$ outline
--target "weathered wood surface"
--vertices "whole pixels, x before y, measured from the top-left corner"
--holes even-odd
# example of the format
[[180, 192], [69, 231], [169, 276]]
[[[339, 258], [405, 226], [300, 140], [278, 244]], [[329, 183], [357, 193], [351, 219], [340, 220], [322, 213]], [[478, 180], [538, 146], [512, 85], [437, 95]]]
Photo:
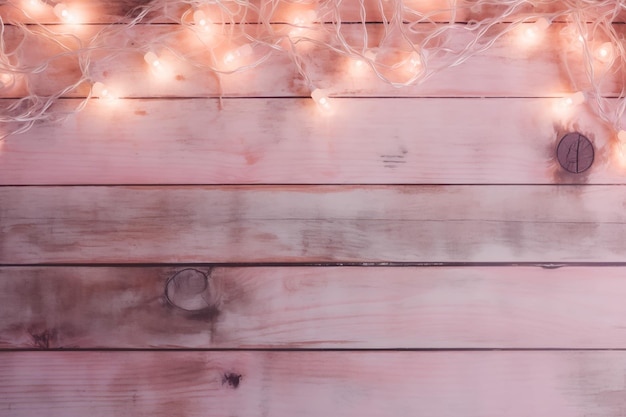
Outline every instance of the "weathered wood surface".
[[626, 203], [626, 188], [619, 186], [380, 186], [363, 187], [335, 186], [145, 187], [0, 187], [0, 264], [66, 263], [219, 262], [233, 263], [276, 262], [592, 262], [623, 262], [625, 253], [626, 213], [622, 209]]
[[339, 415], [344, 416], [396, 416], [469, 417], [505, 416], [601, 417], [622, 415], [624, 407], [624, 375], [626, 368], [626, 352], [493, 352], [54, 352], [13, 352], [0, 355], [0, 413], [6, 417], [30, 417], [37, 415], [67, 417], [88, 415], [96, 417], [123, 416], [238, 416], [245, 417], [268, 416], [278, 417]]
[[[615, 148], [614, 133], [600, 124], [582, 105], [570, 121], [561, 121], [552, 110], [558, 99], [371, 99], [334, 99], [335, 115], [320, 115], [311, 99], [224, 99], [221, 108], [217, 99], [153, 100], [121, 100], [116, 103], [93, 101], [81, 112], [63, 121], [38, 124], [26, 134], [13, 136], [3, 143], [0, 155], [0, 183], [5, 185], [56, 184], [264, 184], [272, 183], [313, 184], [385, 183], [398, 184], [519, 184], [586, 183], [622, 184], [625, 180], [624, 164]], [[591, 139], [595, 148], [595, 159], [591, 169], [580, 175], [568, 174], [555, 159], [558, 140], [568, 131], [579, 131]], [[75, 100], [63, 100], [56, 109], [69, 112], [79, 103]]]
[[[269, 55], [269, 59], [254, 69], [216, 76], [212, 69], [225, 70], [219, 59], [228, 48], [225, 41], [215, 40], [210, 43], [216, 58], [207, 53], [207, 41], [199, 38], [188, 28], [176, 26], [142, 25], [121, 31], [117, 26], [104, 29], [98, 25], [80, 27], [76, 34], [84, 47], [97, 33], [99, 38], [93, 45], [106, 46], [104, 51], [79, 54], [91, 58], [90, 77], [105, 83], [120, 97], [196, 97], [201, 96], [272, 97], [309, 96], [311, 87], [298, 73], [287, 53], [272, 52], [269, 46], [255, 45], [254, 55], [240, 62], [241, 66], [251, 64]], [[589, 80], [581, 63], [582, 45], [576, 47], [564, 33], [565, 25], [555, 23], [546, 32], [540, 44], [524, 45], [520, 43], [521, 27], [500, 38], [491, 47], [458, 66], [439, 70], [454, 60], [439, 56], [428, 61], [433, 74], [423, 82], [409, 87], [397, 88], [380, 80], [371, 68], [355, 69], [355, 56], [343, 56], [307, 42], [298, 45], [306, 73], [312, 84], [328, 90], [329, 94], [343, 96], [502, 97], [549, 97], [571, 93], [572, 83], [579, 89], [589, 88]], [[37, 66], [50, 59], [46, 71], [27, 77], [31, 89], [41, 95], [53, 94], [80, 80], [81, 74], [76, 53], [53, 59], [55, 54], [64, 52], [60, 46], [40, 36], [29, 35], [24, 39], [16, 27], [7, 27], [5, 35], [8, 51], [22, 42], [21, 63], [25, 66]], [[370, 48], [378, 47], [384, 32], [382, 24], [368, 24], [365, 28], [361, 25], [344, 25], [340, 34], [360, 53], [363, 35], [366, 29]], [[620, 94], [624, 79], [620, 72], [606, 72], [606, 66], [599, 64], [594, 68], [600, 92], [610, 96]], [[146, 67], [142, 54], [154, 44], [157, 38], [162, 62], [170, 68], [165, 76], [155, 77]], [[447, 40], [446, 47], [454, 51], [462, 51], [474, 38], [475, 34], [466, 30], [466, 25], [458, 25]], [[381, 47], [384, 52], [377, 59], [376, 69], [393, 81], [405, 83], [408, 77], [400, 72], [396, 74], [385, 69], [385, 65], [395, 64], [388, 55], [391, 48], [383, 43]], [[65, 35], [54, 39], [73, 51], [81, 46], [74, 37]], [[24, 93], [22, 78], [13, 89], [2, 90], [2, 97], [21, 97]], [[68, 28], [63, 25], [32, 29], [33, 33], [48, 31], [67, 34]], [[328, 25], [313, 38], [328, 41], [333, 37], [333, 26]], [[72, 97], [86, 96], [90, 89], [85, 82], [81, 87], [65, 95]], [[169, 46], [190, 61], [186, 64], [166, 50]], [[289, 30], [285, 25], [271, 28], [276, 34]], [[614, 25], [617, 33], [624, 33], [623, 25]], [[589, 42], [590, 52], [601, 43]], [[417, 42], [419, 35], [407, 36]], [[127, 48], [131, 42], [135, 49]], [[566, 70], [566, 60], [570, 68]]]
[[[270, 18], [271, 22], [293, 22], [294, 14], [303, 9], [313, 9], [317, 3], [318, 19], [322, 21], [333, 21], [340, 15], [342, 22], [361, 22], [361, 7], [365, 12], [367, 22], [380, 22], [384, 18], [391, 20], [397, 12], [397, 2], [383, 0], [341, 1], [337, 6], [335, 1], [308, 2], [261, 0], [249, 1], [250, 7], [244, 8], [238, 2], [221, 1], [219, 5], [204, 5], [207, 11], [213, 19], [246, 23], [254, 23], [259, 21], [259, 14], [254, 12], [256, 8], [268, 10], [275, 9]], [[103, 0], [84, 2], [77, 0], [66, 0], [67, 6], [80, 11], [81, 23], [109, 23], [131, 20], [143, 6], [149, 7], [155, 12], [148, 15], [146, 22], [153, 23], [172, 23], [180, 20], [180, 16], [189, 8], [170, 1], [130, 0]], [[473, 0], [461, 0], [453, 2], [456, 9], [453, 15], [450, 11], [451, 3], [447, 0], [403, 0], [404, 11], [402, 19], [413, 21], [421, 17], [440, 22], [479, 20], [499, 16], [511, 6], [505, 4], [492, 3], [477, 7]], [[8, 22], [21, 22], [56, 23], [60, 20], [52, 13], [51, 7], [30, 7], [25, 0], [9, 0], [0, 5], [0, 15]], [[556, 13], [566, 10], [563, 4], [557, 1], [548, 1], [535, 4], [524, 3], [510, 11], [510, 17], [532, 16], [541, 13]], [[613, 7], [594, 7], [588, 4], [587, 10], [608, 11]], [[626, 16], [621, 12], [616, 21], [623, 21]]]
[[359, 348], [533, 348], [626, 348], [626, 290], [623, 285], [626, 273], [622, 267], [566, 267], [555, 269], [532, 267], [277, 267], [216, 268], [180, 267], [36, 267], [0, 267], [0, 348], [320, 348], [354, 349]]

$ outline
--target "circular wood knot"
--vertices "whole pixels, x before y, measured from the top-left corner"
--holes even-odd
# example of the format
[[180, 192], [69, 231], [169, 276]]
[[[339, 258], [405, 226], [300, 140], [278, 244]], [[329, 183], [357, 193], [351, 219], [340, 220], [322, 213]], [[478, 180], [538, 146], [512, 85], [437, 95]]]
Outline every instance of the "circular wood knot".
[[165, 291], [165, 295], [168, 302], [172, 305], [183, 310], [190, 311], [200, 311], [214, 308], [211, 301], [210, 292], [209, 277], [204, 272], [194, 269], [189, 268], [180, 271], [168, 279]]
[[578, 174], [587, 170], [592, 164], [594, 160], [594, 150], [593, 145], [589, 139], [583, 135], [577, 132], [571, 132], [563, 136], [557, 147], [557, 159], [562, 167], [569, 172]]

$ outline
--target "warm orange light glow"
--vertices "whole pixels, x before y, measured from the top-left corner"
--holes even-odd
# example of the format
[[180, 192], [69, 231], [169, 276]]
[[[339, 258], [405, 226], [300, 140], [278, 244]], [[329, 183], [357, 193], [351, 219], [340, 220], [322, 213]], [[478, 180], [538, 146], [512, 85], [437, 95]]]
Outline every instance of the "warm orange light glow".
[[405, 82], [412, 82], [420, 73], [424, 67], [420, 53], [416, 51], [412, 51], [398, 64], [396, 64], [400, 72], [404, 74], [403, 77], [409, 77]]
[[150, 51], [144, 55], [144, 60], [152, 67], [159, 67], [161, 64], [157, 56], [154, 52]]
[[531, 24], [527, 24], [523, 25], [522, 38], [523, 43], [528, 44], [534, 44], [541, 40], [544, 34], [546, 29], [549, 27], [550, 23], [547, 19], [543, 18], [539, 18], [537, 21]]
[[613, 156], [620, 168], [621, 169], [626, 168], [626, 131], [620, 130], [617, 134], [617, 141], [614, 145], [613, 150], [614, 148]]
[[100, 82], [95, 82], [92, 87], [92, 96], [95, 97], [103, 99], [115, 99], [116, 97], [111, 91], [104, 83]]
[[555, 111], [561, 115], [565, 115], [572, 111], [575, 107], [581, 104], [585, 101], [585, 96], [583, 92], [578, 91], [562, 98], [556, 102]]
[[253, 54], [253, 47], [249, 44], [245, 44], [233, 50], [228, 51], [224, 54], [223, 59], [224, 64], [228, 67], [232, 67], [237, 64], [237, 63], [241, 58], [249, 56]]
[[614, 56], [614, 49], [613, 45], [609, 42], [605, 42], [596, 49], [595, 54], [597, 59], [602, 62], [609, 62], [613, 60]]
[[324, 112], [329, 113], [332, 109], [331, 105], [330, 100], [325, 91], [321, 89], [314, 89], [311, 93], [312, 98], [320, 110]]
[[76, 13], [67, 8], [64, 3], [59, 3], [54, 6], [53, 12], [56, 16], [63, 21], [67, 23], [78, 23], [78, 17]]
[[156, 75], [163, 76], [166, 72], [166, 68], [157, 54], [151, 51], [149, 51], [144, 55], [144, 59], [151, 69], [152, 72]]
[[15, 78], [13, 74], [8, 73], [4, 72], [0, 72], [0, 90], [7, 88], [5, 89], [7, 89], [13, 86], [15, 82]]
[[31, 12], [39, 13], [46, 9], [46, 4], [40, 0], [24, 0], [23, 2], [25, 9], [26, 9]]
[[198, 31], [203, 33], [207, 33], [211, 31], [211, 26], [212, 22], [211, 21], [202, 10], [195, 10], [193, 14], [193, 18], [195, 26]]
[[363, 55], [363, 57], [357, 57], [352, 60], [351, 67], [353, 74], [361, 74], [368, 68], [370, 63], [374, 63], [376, 59], [376, 54], [371, 50], [367, 50]]
[[308, 10], [297, 14], [293, 18], [291, 22], [292, 26], [293, 26], [289, 33], [291, 36], [301, 34], [307, 29], [311, 28], [311, 27], [317, 18], [317, 14], [315, 10]]
[[417, 70], [421, 67], [422, 63], [420, 55], [416, 52], [414, 51], [409, 57], [408, 61], [410, 66], [413, 71]]

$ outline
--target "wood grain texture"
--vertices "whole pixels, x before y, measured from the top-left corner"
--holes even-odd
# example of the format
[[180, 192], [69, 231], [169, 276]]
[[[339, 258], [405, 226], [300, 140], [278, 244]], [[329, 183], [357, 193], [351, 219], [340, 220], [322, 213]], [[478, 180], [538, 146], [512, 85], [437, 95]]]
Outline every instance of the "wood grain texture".
[[0, 264], [58, 263], [231, 262], [238, 263], [277, 262], [622, 262], [626, 249], [623, 236], [626, 231], [626, 189], [620, 186], [382, 186], [360, 187], [337, 186], [219, 187], [12, 187], [0, 188]]
[[0, 354], [0, 412], [4, 417], [59, 416], [163, 416], [182, 415], [189, 417], [210, 415], [251, 417], [262, 416], [278, 417], [339, 415], [344, 416], [377, 416], [404, 415], [443, 417], [485, 417], [496, 416], [521, 417], [543, 415], [558, 417], [595, 417], [620, 416], [624, 408], [624, 374], [626, 370], [626, 352], [499, 352], [488, 352], [82, 352], [18, 352]]
[[[254, 55], [239, 63], [246, 66], [269, 55], [269, 59], [253, 69], [232, 74], [216, 75], [211, 68], [221, 69], [220, 58], [228, 48], [226, 40], [217, 39], [211, 45], [215, 60], [207, 52], [207, 43], [196, 36], [191, 29], [174, 25], [142, 25], [123, 30], [116, 26], [108, 28], [97, 25], [85, 25], [76, 34], [83, 45], [104, 46], [105, 50], [53, 58], [57, 54], [68, 51], [40, 36], [22, 36], [17, 27], [7, 27], [4, 35], [8, 51], [21, 43], [20, 63], [25, 66], [37, 66], [49, 60], [47, 70], [27, 77], [31, 90], [41, 95], [52, 95], [77, 82], [82, 75], [78, 55], [91, 60], [89, 74], [92, 79], [104, 82], [120, 97], [196, 97], [200, 96], [251, 97], [294, 97], [310, 95], [310, 85], [298, 72], [287, 53], [272, 52], [268, 46], [255, 45]], [[302, 65], [311, 84], [327, 90], [330, 94], [342, 96], [471, 97], [549, 97], [570, 93], [573, 85], [582, 91], [591, 85], [582, 65], [582, 44], [578, 49], [565, 34], [565, 25], [555, 23], [547, 31], [541, 44], [531, 46], [520, 44], [521, 27], [500, 38], [492, 46], [460, 65], [445, 69], [455, 58], [439, 54], [427, 62], [433, 76], [412, 86], [396, 88], [380, 80], [371, 68], [354, 69], [355, 57], [343, 56], [308, 42], [299, 43], [296, 49], [302, 56]], [[385, 71], [385, 66], [397, 63], [397, 56], [391, 55], [390, 39], [380, 44], [384, 33], [383, 24], [342, 25], [340, 35], [359, 52], [364, 47], [362, 38], [367, 31], [369, 49], [380, 47], [383, 52], [377, 59], [376, 69], [393, 81], [404, 83], [408, 77], [400, 71]], [[624, 81], [620, 72], [610, 72], [599, 63], [594, 69], [598, 91], [607, 95], [619, 95]], [[153, 77], [142, 57], [154, 42], [158, 38], [162, 62], [171, 70], [164, 77]], [[476, 36], [463, 25], [457, 25], [446, 41], [446, 47], [453, 51], [463, 51]], [[333, 25], [325, 25], [325, 29], [316, 31], [315, 39], [333, 44], [338, 43]], [[2, 90], [2, 97], [23, 97], [25, 79], [20, 79], [15, 88]], [[70, 50], [78, 50], [80, 45], [75, 38], [65, 35], [55, 40]], [[67, 33], [68, 28], [63, 25], [30, 29], [36, 34], [41, 32]], [[85, 97], [90, 89], [86, 83], [75, 91], [70, 91], [66, 96]], [[166, 51], [169, 46], [190, 61], [185, 63]], [[289, 30], [285, 25], [276, 25], [271, 29], [274, 36]], [[248, 29], [252, 37], [259, 37], [258, 27]], [[624, 25], [615, 25], [616, 33], [624, 35]], [[421, 34], [406, 36], [418, 44]], [[599, 43], [590, 42], [588, 47], [593, 50]]]
[[535, 267], [283, 267], [216, 268], [180, 267], [116, 267], [0, 267], [0, 349], [53, 348], [335, 348], [343, 349], [370, 348], [483, 348], [581, 348], [624, 349], [626, 345], [625, 270], [618, 267], [567, 267], [556, 269]]
[[[37, 125], [28, 133], [11, 137], [3, 143], [0, 153], [0, 183], [5, 185], [54, 184], [264, 184], [272, 183], [311, 184], [389, 183], [396, 184], [515, 184], [589, 183], [624, 184], [624, 163], [615, 149], [614, 133], [598, 122], [585, 106], [578, 108], [571, 119], [556, 116], [552, 109], [557, 99], [372, 99], [333, 99], [336, 114], [320, 115], [311, 99], [224, 99], [222, 105], [215, 99], [157, 100], [121, 100], [113, 105], [100, 101], [91, 102], [84, 110], [62, 122], [48, 122]], [[569, 131], [577, 131], [588, 137], [595, 147], [595, 159], [591, 168], [581, 175], [569, 174], [556, 162], [556, 148], [561, 137]], [[71, 111], [78, 103], [74, 100], [62, 100], [57, 111]]]

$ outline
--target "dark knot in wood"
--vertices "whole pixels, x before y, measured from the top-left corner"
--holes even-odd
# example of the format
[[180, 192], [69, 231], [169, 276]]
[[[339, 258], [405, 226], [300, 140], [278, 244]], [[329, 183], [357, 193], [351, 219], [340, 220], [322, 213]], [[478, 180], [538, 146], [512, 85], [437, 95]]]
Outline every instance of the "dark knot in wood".
[[214, 309], [209, 282], [209, 277], [204, 272], [190, 268], [181, 270], [167, 280], [165, 291], [165, 296], [169, 304], [183, 310], [193, 312], [197, 312]]
[[562, 167], [569, 172], [578, 174], [587, 170], [592, 164], [594, 160], [594, 149], [590, 140], [581, 134], [576, 132], [568, 133], [562, 138], [557, 147], [557, 159]]
[[222, 385], [227, 385], [233, 389], [237, 389], [240, 383], [242, 378], [241, 374], [234, 373], [232, 372], [227, 372], [229, 373], [224, 373], [222, 379]]

